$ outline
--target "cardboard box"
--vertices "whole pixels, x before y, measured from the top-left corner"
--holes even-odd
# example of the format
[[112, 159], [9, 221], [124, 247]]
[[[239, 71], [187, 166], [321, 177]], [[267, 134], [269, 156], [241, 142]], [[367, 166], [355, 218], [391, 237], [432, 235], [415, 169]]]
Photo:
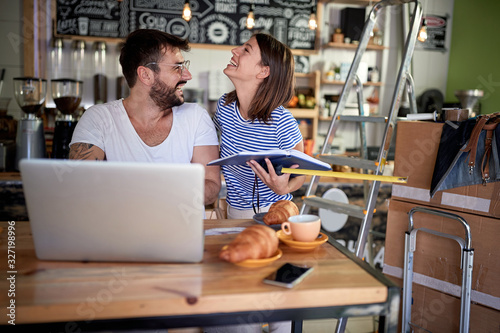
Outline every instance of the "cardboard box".
[[[474, 249], [471, 301], [499, 310], [500, 310], [500, 252], [497, 247], [500, 240], [500, 221], [494, 218], [445, 210], [440, 210], [454, 213], [465, 219], [470, 226], [472, 245]], [[460, 287], [462, 282], [461, 257], [461, 249], [457, 241], [418, 231], [416, 239], [416, 248], [413, 261], [414, 283], [445, 292], [460, 298]], [[387, 275], [403, 279], [403, 272], [405, 256], [405, 234], [408, 230], [408, 212], [415, 206], [425, 207], [426, 206], [391, 199], [389, 205], [385, 246], [383, 272]], [[423, 227], [464, 238], [465, 230], [461, 223], [452, 219], [426, 213], [417, 212], [413, 215], [414, 229]]]
[[430, 197], [430, 187], [440, 141], [443, 124], [439, 123], [412, 121], [402, 121], [397, 123], [397, 131], [394, 166], [394, 175], [408, 177], [408, 182], [404, 184], [393, 184], [392, 193], [392, 198], [408, 202], [412, 202], [464, 212], [473, 213], [488, 216], [500, 217], [500, 182], [495, 182], [485, 185], [475, 185], [456, 188], [437, 192], [433, 198]]
[[[412, 332], [454, 333], [459, 332], [460, 324], [460, 311], [461, 303], [459, 298], [419, 285], [413, 283], [412, 290], [411, 325]], [[470, 332], [500, 332], [500, 312], [496, 310], [476, 304], [471, 304], [469, 320]], [[401, 287], [404, 280], [388, 277]], [[401, 317], [398, 329], [402, 329]], [[400, 314], [402, 313], [402, 305], [401, 303]]]

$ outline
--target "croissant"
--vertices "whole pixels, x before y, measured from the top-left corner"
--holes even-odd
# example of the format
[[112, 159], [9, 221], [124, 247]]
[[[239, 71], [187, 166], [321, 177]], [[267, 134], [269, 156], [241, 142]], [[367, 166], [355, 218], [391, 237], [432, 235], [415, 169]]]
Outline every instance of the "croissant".
[[275, 254], [278, 248], [279, 239], [278, 238], [275, 231], [269, 227], [262, 225], [253, 225], [240, 232], [233, 241], [222, 249], [219, 255], [220, 258], [231, 263], [240, 262], [249, 259], [257, 259], [268, 258]]
[[272, 204], [267, 214], [263, 218], [264, 223], [268, 225], [279, 224], [283, 223], [283, 222], [287, 221], [290, 216], [298, 215], [299, 213], [298, 207], [292, 201], [286, 200], [280, 200]]

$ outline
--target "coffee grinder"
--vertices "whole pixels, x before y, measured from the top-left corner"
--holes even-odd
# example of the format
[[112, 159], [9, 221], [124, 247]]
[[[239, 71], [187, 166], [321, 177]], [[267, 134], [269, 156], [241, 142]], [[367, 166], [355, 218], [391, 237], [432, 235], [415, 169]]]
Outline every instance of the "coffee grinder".
[[16, 150], [15, 142], [17, 125], [17, 120], [8, 114], [8, 106], [11, 99], [10, 97], [0, 97], [0, 172], [13, 171], [14, 169]]
[[83, 86], [83, 81], [64, 78], [66, 79], [55, 79], [51, 80], [51, 85], [52, 97], [57, 108], [61, 112], [62, 116], [57, 119], [55, 123], [52, 151], [52, 158], [61, 159], [68, 159], [69, 155], [69, 145], [77, 122], [73, 115], [81, 103]]
[[474, 109], [479, 99], [483, 97], [484, 93], [482, 90], [474, 89], [470, 89], [468, 90], [456, 90], [454, 93], [457, 98], [458, 98], [463, 109], [467, 109], [469, 114], [468, 115], [469, 119], [471, 117], [475, 117], [476, 113]]
[[16, 137], [16, 169], [19, 170], [19, 161], [24, 158], [30, 159], [35, 158], [44, 158], [46, 154], [43, 124], [43, 120], [37, 117], [36, 113], [40, 110], [46, 98], [47, 82], [45, 79], [30, 77], [19, 77], [13, 79], [14, 83], [14, 93], [16, 101], [25, 114], [23, 118], [18, 121], [18, 127]]

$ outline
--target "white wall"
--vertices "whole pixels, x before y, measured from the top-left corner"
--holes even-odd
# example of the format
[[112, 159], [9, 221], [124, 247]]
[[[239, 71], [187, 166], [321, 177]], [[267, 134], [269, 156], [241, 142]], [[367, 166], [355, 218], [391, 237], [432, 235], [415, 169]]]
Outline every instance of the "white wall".
[[413, 60], [413, 75], [415, 83], [415, 88], [417, 96], [421, 95], [426, 89], [437, 89], [441, 91], [444, 96], [446, 93], [446, 86], [448, 73], [449, 57], [449, 52], [451, 44], [451, 35], [453, 20], [453, 10], [454, 0], [423, 0], [422, 2], [424, 15], [448, 16], [445, 43], [445, 52], [438, 51], [426, 50], [417, 48], [414, 53]]

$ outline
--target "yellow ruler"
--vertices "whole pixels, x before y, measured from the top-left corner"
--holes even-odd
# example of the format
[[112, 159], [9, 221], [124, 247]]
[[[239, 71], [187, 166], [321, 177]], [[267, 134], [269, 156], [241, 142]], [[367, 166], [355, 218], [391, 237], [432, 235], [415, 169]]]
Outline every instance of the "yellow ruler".
[[371, 180], [376, 181], [396, 183], [407, 183], [407, 177], [388, 176], [380, 175], [365, 174], [345, 172], [326, 171], [286, 168], [281, 168], [281, 173], [297, 174], [304, 175], [310, 175], [351, 179]]

